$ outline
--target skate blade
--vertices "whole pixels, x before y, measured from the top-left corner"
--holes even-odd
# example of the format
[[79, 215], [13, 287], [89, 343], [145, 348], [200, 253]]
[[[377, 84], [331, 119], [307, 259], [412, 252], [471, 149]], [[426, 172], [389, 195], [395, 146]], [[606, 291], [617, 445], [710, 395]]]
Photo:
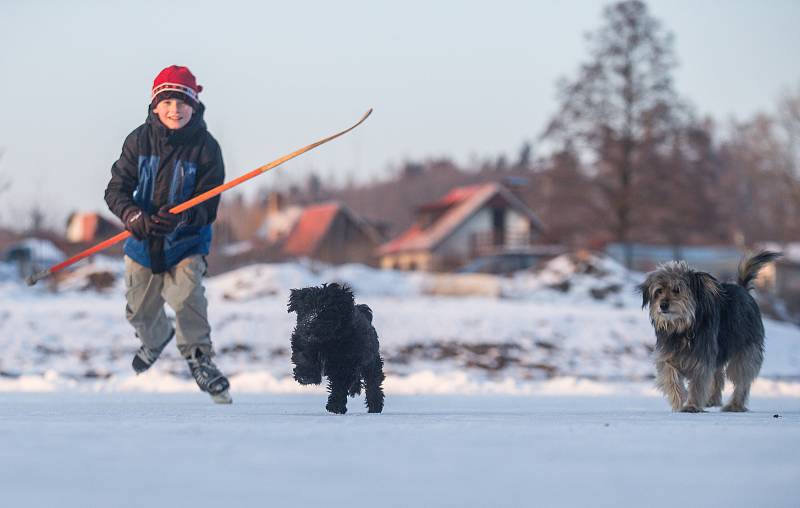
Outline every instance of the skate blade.
[[218, 404], [232, 404], [232, 398], [228, 390], [226, 390], [216, 395], [210, 395], [213, 401]]

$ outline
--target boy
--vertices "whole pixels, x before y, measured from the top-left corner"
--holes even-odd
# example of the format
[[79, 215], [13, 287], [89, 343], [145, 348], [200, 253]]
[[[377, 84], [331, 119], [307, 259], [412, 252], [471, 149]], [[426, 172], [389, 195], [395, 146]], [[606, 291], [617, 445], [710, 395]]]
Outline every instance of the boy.
[[[205, 107], [197, 98], [202, 89], [188, 68], [174, 65], [162, 70], [154, 80], [146, 122], [134, 130], [125, 140], [120, 158], [111, 168], [112, 176], [105, 192], [105, 199], [111, 211], [120, 218], [132, 236], [125, 243], [126, 315], [142, 344], [133, 359], [132, 366], [137, 375], [150, 368], [173, 336], [199, 387], [219, 403], [230, 403], [229, 382], [211, 360], [213, 353], [202, 279], [207, 269], [205, 258], [211, 245], [211, 225], [216, 217], [219, 195], [178, 215], [169, 213], [169, 208], [224, 183], [224, 168], [219, 145], [207, 130], [203, 117]], [[176, 313], [176, 327], [170, 324], [163, 307], [166, 301]]]

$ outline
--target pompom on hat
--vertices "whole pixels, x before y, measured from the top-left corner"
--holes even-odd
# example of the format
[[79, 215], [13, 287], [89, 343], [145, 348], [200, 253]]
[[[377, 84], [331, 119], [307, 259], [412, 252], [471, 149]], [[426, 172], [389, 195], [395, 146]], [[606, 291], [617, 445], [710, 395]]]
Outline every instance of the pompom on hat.
[[161, 101], [170, 98], [175, 98], [180, 99], [186, 102], [196, 109], [199, 102], [198, 94], [203, 90], [202, 86], [197, 84], [195, 77], [187, 67], [181, 66], [173, 65], [163, 69], [155, 78], [151, 92], [151, 105], [155, 106]]

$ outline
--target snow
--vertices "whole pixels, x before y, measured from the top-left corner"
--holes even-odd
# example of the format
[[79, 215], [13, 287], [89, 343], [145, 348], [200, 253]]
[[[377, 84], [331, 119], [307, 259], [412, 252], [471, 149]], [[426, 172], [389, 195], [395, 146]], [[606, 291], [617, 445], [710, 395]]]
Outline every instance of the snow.
[[[263, 264], [242, 268], [207, 280], [210, 317], [219, 366], [230, 376], [234, 393], [319, 393], [319, 388], [300, 387], [290, 379], [289, 338], [295, 318], [285, 310], [289, 289], [338, 280], [353, 285], [357, 300], [372, 307], [387, 371], [386, 390], [393, 394], [623, 395], [659, 397], [653, 389], [652, 328], [634, 288], [643, 275], [629, 272], [609, 258], [560, 256], [537, 272], [522, 272], [510, 277], [488, 277], [500, 292], [488, 298], [481, 287], [474, 290], [478, 296], [440, 296], [458, 276], [382, 271], [359, 265], [332, 267], [303, 263]], [[0, 392], [34, 391], [109, 392], [192, 392], [196, 389], [174, 345], [169, 346], [151, 372], [134, 377], [129, 362], [138, 345], [124, 316], [124, 292], [120, 260], [100, 257], [80, 267], [54, 292], [44, 284], [31, 288], [18, 281], [0, 276]], [[753, 397], [800, 397], [800, 327], [767, 319], [766, 361], [753, 391]], [[86, 278], [98, 272], [114, 274], [117, 282], [104, 292], [86, 291]]]
[[358, 296], [387, 296], [410, 297], [421, 294], [426, 276], [421, 274], [409, 274], [392, 271], [378, 270], [359, 264], [349, 264], [336, 267], [326, 267], [316, 268], [312, 262], [296, 263], [257, 264], [234, 270], [214, 278], [213, 283], [209, 284], [209, 293], [229, 300], [242, 301], [252, 300], [267, 296], [277, 295], [287, 297], [290, 289], [321, 284], [325, 282], [347, 282]]
[[223, 246], [220, 250], [221, 254], [225, 256], [234, 256], [245, 253], [253, 249], [253, 245], [251, 241], [241, 241], [236, 243]]
[[326, 415], [323, 395], [238, 395], [233, 406], [215, 406], [202, 394], [59, 394], [1, 394], [0, 437], [0, 481], [4, 506], [49, 507], [113, 506], [119, 508], [149, 506], [278, 506], [485, 507], [523, 506], [596, 507], [644, 506], [796, 507], [800, 492], [800, 399], [754, 399], [751, 413], [671, 414], [660, 400], [650, 397], [614, 396], [600, 397], [390, 396], [383, 415], [366, 415], [362, 400], [350, 400], [348, 416]]

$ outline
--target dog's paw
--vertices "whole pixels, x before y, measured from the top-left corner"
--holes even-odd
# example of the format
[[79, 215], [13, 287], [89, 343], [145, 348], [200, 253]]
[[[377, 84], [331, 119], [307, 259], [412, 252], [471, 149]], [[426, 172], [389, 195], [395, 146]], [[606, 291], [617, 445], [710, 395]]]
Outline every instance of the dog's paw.
[[702, 408], [698, 408], [697, 406], [688, 404], [681, 408], [680, 412], [689, 413], [700, 413], [705, 412]]
[[345, 414], [347, 410], [345, 405], [336, 404], [329, 402], [326, 406], [326, 410], [329, 412], [336, 414]]
[[748, 410], [746, 407], [738, 404], [730, 404], [730, 403], [726, 405], [720, 410], [723, 412], [747, 412]]
[[383, 404], [378, 405], [376, 404], [377, 405], [368, 406], [368, 413], [381, 413], [383, 408]]

